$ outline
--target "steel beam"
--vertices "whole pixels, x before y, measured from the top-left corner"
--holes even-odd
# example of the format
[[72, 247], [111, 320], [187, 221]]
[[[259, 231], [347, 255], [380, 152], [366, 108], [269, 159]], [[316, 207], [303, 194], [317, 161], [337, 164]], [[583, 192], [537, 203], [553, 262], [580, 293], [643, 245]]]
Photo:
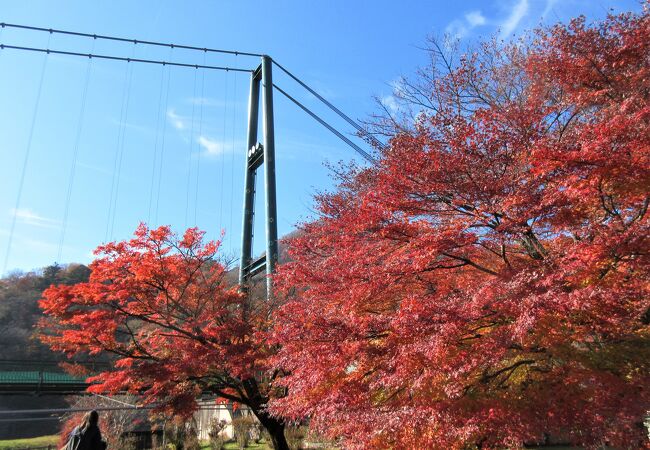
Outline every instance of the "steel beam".
[[273, 102], [272, 59], [268, 56], [262, 56], [262, 63], [263, 113], [264, 146], [265, 184], [266, 224], [266, 262], [267, 284], [267, 297], [272, 298], [272, 282], [271, 275], [274, 273], [278, 258], [276, 189], [274, 125]]
[[240, 262], [239, 281], [241, 286], [244, 286], [247, 280], [245, 269], [249, 266], [252, 256], [253, 227], [254, 219], [254, 210], [256, 167], [251, 167], [250, 160], [252, 149], [256, 147], [257, 141], [258, 125], [259, 96], [261, 75], [261, 66], [251, 74], [251, 79], [248, 110], [248, 121], [247, 144], [245, 162], [245, 185], [243, 211], [242, 236], [242, 242]]

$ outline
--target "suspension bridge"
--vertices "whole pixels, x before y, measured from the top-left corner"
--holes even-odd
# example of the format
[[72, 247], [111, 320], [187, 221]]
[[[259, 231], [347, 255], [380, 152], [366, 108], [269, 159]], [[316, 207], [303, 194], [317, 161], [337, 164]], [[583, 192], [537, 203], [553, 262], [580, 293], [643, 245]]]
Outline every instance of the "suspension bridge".
[[[89, 182], [93, 188], [96, 180], [79, 178], [86, 163], [80, 158], [86, 146], [105, 150], [105, 167], [96, 170], [106, 174], [108, 200], [96, 209], [103, 218], [103, 243], [116, 238], [119, 216], [135, 209], [136, 221], [156, 224], [162, 221], [162, 206], [168, 196], [174, 197], [173, 207], [185, 226], [198, 224], [201, 211], [200, 200], [207, 175], [202, 164], [201, 148], [219, 158], [218, 191], [218, 219], [231, 232], [238, 215], [241, 222], [241, 237], [238, 255], [240, 285], [261, 273], [272, 274], [278, 259], [278, 206], [276, 187], [285, 180], [276, 176], [276, 136], [283, 131], [275, 128], [274, 93], [278, 93], [369, 164], [375, 163], [374, 152], [383, 145], [361, 125], [270, 56], [256, 53], [168, 43], [0, 22], [0, 66], [6, 74], [20, 69], [18, 65], [8, 65], [7, 54], [14, 53], [40, 59], [33, 89], [34, 95], [27, 135], [22, 143], [17, 138], [11, 152], [21, 155], [14, 158], [17, 184], [2, 269], [5, 274], [16, 252], [17, 225], [20, 219], [30, 220], [45, 229], [51, 226], [58, 231], [55, 260], [61, 262], [68, 242], [84, 234], [70, 228], [75, 207], [90, 211], [95, 201], [83, 192]], [[79, 101], [76, 119], [67, 122], [72, 142], [59, 146], [70, 149], [67, 178], [60, 179], [64, 187], [60, 220], [50, 222], [25, 208], [24, 202], [30, 179], [42, 168], [36, 149], [44, 144], [37, 131], [46, 127], [44, 106], [50, 66], [59, 61], [76, 61], [72, 67], [80, 73], [75, 84]], [[84, 391], [88, 386], [84, 377], [67, 374], [56, 361], [28, 361], [0, 360], [0, 394], [69, 394]], [[138, 205], [130, 185], [126, 199], [124, 184], [129, 182], [124, 173], [127, 168], [129, 130], [138, 126], [129, 121], [134, 109], [135, 66], [160, 68], [157, 79], [149, 71], [144, 89], [151, 94], [143, 103], [151, 104], [155, 117], [150, 140], [140, 144], [153, 150], [147, 167], [138, 167], [142, 202]], [[116, 134], [104, 133], [89, 142], [84, 133], [98, 117], [91, 106], [93, 88], [101, 90], [108, 70], [121, 69], [121, 89], [109, 96], [120, 114], [115, 124]], [[274, 70], [344, 122], [348, 129], [339, 129], [273, 78]], [[191, 84], [191, 113], [182, 118], [170, 105], [170, 85]], [[171, 154], [169, 125], [187, 133], [185, 173], [172, 171], [179, 160]], [[239, 142], [236, 135], [244, 120], [238, 119], [236, 103], [242, 93], [241, 75], [249, 77], [245, 142]], [[205, 78], [214, 73], [221, 73], [223, 99], [214, 102], [207, 97], [211, 82]], [[144, 57], [137, 53], [142, 47], [167, 51], [167, 58]], [[243, 208], [235, 207], [236, 180], [242, 184]], [[211, 63], [208, 58], [215, 55], [234, 58], [236, 64]], [[44, 35], [48, 42], [36, 47], [26, 35]], [[258, 249], [253, 246], [255, 234], [264, 234], [264, 246]], [[205, 136], [207, 128], [222, 136], [216, 144]], [[207, 112], [207, 106], [223, 108], [217, 120]], [[236, 157], [243, 159], [243, 178], [237, 177]], [[100, 42], [123, 46], [106, 51], [99, 51]], [[263, 207], [264, 221], [255, 222], [256, 210]], [[183, 194], [168, 195], [170, 183]], [[54, 44], [57, 37], [66, 38], [64, 48]], [[181, 51], [192, 57], [191, 62], [176, 55]], [[96, 219], [93, 224], [81, 224], [82, 228], [98, 228]], [[48, 138], [56, 141], [60, 129]], [[266, 295], [272, 295], [269, 282]], [[263, 190], [262, 200], [256, 194]], [[89, 213], [89, 220], [98, 214]]]
[[[261, 272], [272, 273], [277, 260], [278, 220], [276, 187], [285, 181], [276, 177], [276, 137], [282, 130], [275, 130], [274, 93], [278, 93], [291, 105], [303, 112], [367, 162], [375, 163], [374, 151], [382, 146], [375, 136], [272, 57], [258, 53], [168, 43], [7, 23], [0, 23], [0, 66], [10, 53], [18, 53], [41, 59], [34, 89], [35, 94], [26, 139], [22, 144], [17, 140], [15, 153], [22, 153], [22, 158], [17, 158], [15, 195], [2, 268], [5, 274], [16, 252], [17, 221], [26, 220], [57, 228], [59, 233], [55, 261], [61, 262], [68, 243], [72, 242], [70, 226], [74, 208], [91, 209], [87, 193], [79, 194], [80, 186], [89, 179], [79, 180], [82, 170], [89, 165], [79, 158], [85, 147], [95, 146], [106, 150], [105, 167], [93, 168], [105, 173], [110, 180], [104, 188], [109, 200], [102, 206], [94, 206], [93, 224], [81, 224], [85, 229], [98, 228], [97, 215], [105, 215], [103, 239], [96, 239], [96, 243], [113, 240], [117, 234], [121, 216], [135, 217], [131, 222], [162, 223], [164, 201], [173, 199], [176, 217], [183, 216], [183, 226], [198, 225], [205, 181], [215, 173], [206, 174], [201, 149], [221, 159], [218, 186], [218, 213], [213, 214], [227, 231], [231, 249], [237, 248], [240, 283]], [[79, 105], [76, 119], [68, 122], [73, 142], [61, 146], [71, 149], [67, 178], [60, 179], [65, 187], [59, 221], [50, 223], [24, 207], [25, 192], [30, 189], [29, 180], [40, 165], [35, 150], [43, 142], [37, 131], [45, 127], [43, 105], [48, 85], [48, 67], [62, 60], [76, 60], [75, 68], [80, 74], [77, 85]], [[114, 70], [122, 64], [121, 95], [111, 95], [113, 104], [118, 106], [119, 112], [113, 144], [106, 144], [106, 139], [84, 140], [84, 132], [96, 118], [91, 106], [93, 86], [101, 91], [105, 70]], [[133, 181], [128, 187], [129, 198], [125, 199], [126, 170], [135, 171], [124, 162], [131, 156], [128, 141], [137, 125], [130, 122], [134, 107], [143, 103], [155, 110], [155, 127], [149, 142], [144, 142], [143, 147], [154, 147], [147, 167], [138, 167], [141, 184], [132, 191]], [[274, 70], [346, 124], [347, 130], [338, 128], [318, 114], [286, 86], [279, 86], [273, 77]], [[205, 79], [213, 73], [223, 73], [221, 125], [210, 122], [206, 105], [211, 101], [206, 94], [212, 82]], [[170, 155], [170, 126], [187, 133], [186, 174], [171, 171], [169, 166], [180, 165], [175, 153]], [[170, 85], [180, 86], [181, 82], [191, 85], [191, 114], [182, 118], [170, 105]], [[160, 67], [157, 80], [148, 72], [145, 89], [151, 94], [144, 102], [134, 100], [136, 66]], [[239, 143], [237, 130], [243, 127], [243, 120], [237, 119], [237, 107], [243, 84], [236, 81], [243, 75], [248, 76], [248, 112], [245, 138]], [[142, 47], [167, 50], [167, 58], [140, 57]], [[206, 59], [214, 55], [234, 58], [235, 64], [212, 63]], [[33, 45], [25, 36], [39, 33], [48, 41], [42, 46]], [[241, 239], [239, 247], [233, 241], [234, 222], [241, 222]], [[243, 209], [234, 208], [238, 183], [242, 185]], [[253, 248], [253, 236], [265, 235], [263, 248]], [[235, 169], [235, 159], [244, 158], [243, 180], [237, 173], [241, 168]], [[99, 51], [100, 42], [122, 46], [109, 51]], [[206, 137], [208, 127], [214, 135], [221, 131], [221, 139], [217, 142]], [[255, 210], [263, 208], [264, 221], [255, 221]], [[181, 51], [193, 58], [191, 62], [176, 56]], [[56, 47], [56, 38], [65, 40], [65, 47]], [[142, 205], [135, 205], [135, 196], [143, 200]], [[263, 199], [255, 195], [263, 189]], [[17, 70], [15, 65], [2, 70]], [[216, 228], [212, 223], [202, 228]], [[169, 192], [172, 179], [175, 187]], [[227, 165], [232, 173], [227, 176]]]

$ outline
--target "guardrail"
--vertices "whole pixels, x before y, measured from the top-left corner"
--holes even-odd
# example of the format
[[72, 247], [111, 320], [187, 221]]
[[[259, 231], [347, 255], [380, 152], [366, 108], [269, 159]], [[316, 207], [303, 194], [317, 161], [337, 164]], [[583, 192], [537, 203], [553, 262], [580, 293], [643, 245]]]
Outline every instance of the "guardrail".
[[36, 394], [44, 393], [57, 394], [69, 394], [84, 391], [88, 386], [85, 375], [71, 375], [64, 370], [61, 364], [78, 364], [87, 369], [89, 373], [96, 373], [110, 368], [110, 364], [105, 362], [91, 361], [64, 361], [42, 360], [6, 360], [0, 360], [0, 394], [23, 394], [27, 393]]

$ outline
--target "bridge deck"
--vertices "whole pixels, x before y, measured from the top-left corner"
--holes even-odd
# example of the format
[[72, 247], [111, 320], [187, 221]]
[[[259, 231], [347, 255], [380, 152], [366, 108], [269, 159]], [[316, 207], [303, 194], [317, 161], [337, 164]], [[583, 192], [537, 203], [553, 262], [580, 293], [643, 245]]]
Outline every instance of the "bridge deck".
[[65, 373], [46, 371], [0, 371], [0, 394], [36, 394], [40, 393], [61, 394], [70, 394], [85, 391], [88, 386], [84, 377], [76, 377]]

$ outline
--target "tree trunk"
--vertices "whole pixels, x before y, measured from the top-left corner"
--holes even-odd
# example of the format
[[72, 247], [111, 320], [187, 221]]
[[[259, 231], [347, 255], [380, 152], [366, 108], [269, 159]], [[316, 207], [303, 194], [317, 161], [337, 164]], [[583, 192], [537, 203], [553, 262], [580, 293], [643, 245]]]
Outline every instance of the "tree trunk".
[[290, 450], [284, 434], [285, 426], [284, 422], [270, 416], [265, 412], [255, 412], [256, 415], [264, 427], [268, 432], [271, 438], [274, 450]]
[[260, 392], [258, 383], [253, 377], [242, 381], [242, 384], [245, 390], [249, 400], [247, 404], [251, 409], [262, 425], [268, 432], [271, 438], [274, 450], [290, 450], [284, 434], [285, 424], [283, 420], [272, 417], [267, 411], [265, 406], [268, 401], [268, 397], [262, 396]]

